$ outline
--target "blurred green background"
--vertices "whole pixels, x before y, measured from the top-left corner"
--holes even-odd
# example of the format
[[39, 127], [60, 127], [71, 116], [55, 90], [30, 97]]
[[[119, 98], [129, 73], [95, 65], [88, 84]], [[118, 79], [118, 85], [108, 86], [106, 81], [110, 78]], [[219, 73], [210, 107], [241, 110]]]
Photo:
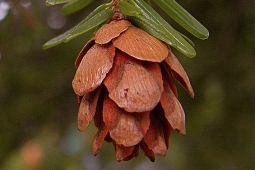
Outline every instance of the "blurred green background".
[[[186, 32], [170, 19], [166, 17], [173, 26], [187, 35], [195, 42], [197, 55], [194, 59], [190, 59], [179, 53], [174, 51], [189, 75], [196, 94], [194, 100], [178, 85], [179, 98], [186, 112], [186, 118], [187, 134], [183, 136], [174, 131], [170, 139], [170, 146], [166, 157], [156, 157], [156, 162], [152, 163], [140, 151], [140, 156], [128, 162], [116, 162], [113, 146], [105, 142], [98, 155], [94, 157], [91, 149], [93, 138], [97, 130], [92, 123], [86, 131], [81, 133], [77, 129], [77, 100], [71, 86], [71, 82], [75, 72], [74, 62], [77, 55], [89, 38], [82, 36], [68, 43], [43, 51], [41, 46], [48, 40], [62, 33], [76, 24], [103, 1], [97, 0], [86, 9], [69, 16], [63, 16], [60, 10], [61, 6], [45, 7], [45, 0], [0, 0], [0, 169], [8, 170], [52, 169], [71, 170], [75, 169], [94, 170], [181, 170], [185, 169], [194, 170], [201, 169], [224, 170], [248, 170], [255, 169], [255, 138], [254, 134], [255, 126], [255, 92], [254, 13], [254, 1], [250, 0], [243, 1], [237, 0], [228, 1], [216, 0], [195, 0], [189, 1], [181, 0], [177, 1], [210, 30], [210, 39], [203, 41], [195, 38]], [[166, 16], [164, 12], [158, 10], [161, 15]]]

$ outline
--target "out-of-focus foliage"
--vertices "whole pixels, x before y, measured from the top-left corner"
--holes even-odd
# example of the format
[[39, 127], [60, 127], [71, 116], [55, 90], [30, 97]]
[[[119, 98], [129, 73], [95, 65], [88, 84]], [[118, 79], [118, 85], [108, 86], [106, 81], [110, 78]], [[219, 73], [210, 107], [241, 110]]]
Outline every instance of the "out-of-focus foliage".
[[[77, 129], [77, 105], [76, 97], [71, 87], [71, 82], [75, 72], [74, 62], [79, 51], [89, 38], [82, 36], [66, 44], [62, 44], [49, 50], [43, 51], [41, 47], [47, 40], [62, 33], [76, 24], [88, 15], [90, 11], [83, 10], [67, 17], [61, 14], [61, 5], [52, 7], [45, 7], [45, 0], [1, 0], [0, 5], [0, 169], [10, 170], [21, 169], [86, 169], [90, 170], [105, 169], [127, 170], [186, 169], [255, 169], [254, 156], [255, 89], [254, 24], [254, 2], [250, 0], [246, 1], [196, 0], [188, 1], [180, 0], [179, 3], [207, 27], [210, 32], [210, 38], [204, 41], [198, 40], [187, 34], [196, 44], [197, 57], [190, 59], [183, 57], [182, 53], [175, 52], [189, 75], [195, 91], [196, 96], [192, 100], [180, 87], [179, 92], [179, 98], [186, 112], [187, 135], [180, 135], [174, 132], [170, 140], [170, 148], [165, 158], [156, 157], [156, 163], [150, 163], [148, 159], [141, 154], [138, 158], [129, 162], [116, 163], [113, 146], [105, 142], [97, 157], [92, 156], [91, 146], [96, 129], [91, 126], [86, 131], [81, 133]], [[103, 2], [95, 1], [87, 8], [91, 10]], [[175, 28], [180, 29], [177, 24], [172, 23]], [[167, 15], [162, 11], [158, 10], [163, 15]]]

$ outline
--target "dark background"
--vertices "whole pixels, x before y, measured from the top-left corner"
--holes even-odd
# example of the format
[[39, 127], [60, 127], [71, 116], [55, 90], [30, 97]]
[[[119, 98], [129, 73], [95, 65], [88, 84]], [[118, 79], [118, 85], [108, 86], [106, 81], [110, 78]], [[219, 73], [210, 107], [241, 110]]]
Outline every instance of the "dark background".
[[102, 1], [97, 0], [86, 9], [69, 16], [63, 16], [60, 11], [61, 6], [45, 7], [45, 0], [0, 0], [0, 169], [8, 170], [53, 169], [74, 169], [97, 170], [102, 169], [129, 170], [157, 170], [209, 169], [216, 170], [243, 170], [255, 169], [255, 150], [254, 145], [255, 115], [255, 82], [254, 25], [254, 1], [248, 0], [244, 1], [236, 0], [229, 1], [215, 0], [207, 0], [177, 1], [211, 31], [208, 40], [199, 40], [187, 33], [159, 10], [159, 13], [166, 17], [174, 27], [183, 32], [195, 42], [197, 55], [194, 59], [188, 58], [178, 52], [174, 51], [188, 73], [195, 92], [195, 98], [191, 99], [184, 89], [178, 86], [179, 98], [186, 112], [187, 135], [181, 135], [174, 131], [170, 139], [170, 147], [165, 158], [156, 157], [156, 163], [151, 163], [140, 151], [140, 156], [128, 162], [118, 163], [115, 159], [113, 146], [105, 142], [97, 157], [93, 157], [91, 148], [94, 135], [97, 129], [92, 124], [86, 131], [81, 133], [77, 129], [77, 114], [78, 110], [76, 96], [71, 87], [71, 82], [75, 73], [74, 62], [79, 51], [89, 38], [82, 36], [68, 43], [43, 51], [42, 46], [45, 42], [69, 29], [82, 19]]

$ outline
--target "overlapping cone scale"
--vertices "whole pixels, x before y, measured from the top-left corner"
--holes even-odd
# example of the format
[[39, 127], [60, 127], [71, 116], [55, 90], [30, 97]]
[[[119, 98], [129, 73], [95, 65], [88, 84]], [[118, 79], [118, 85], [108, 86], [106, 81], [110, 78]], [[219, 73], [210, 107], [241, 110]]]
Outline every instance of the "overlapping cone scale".
[[116, 102], [118, 106], [129, 112], [139, 112], [150, 111], [156, 106], [160, 99], [161, 94], [163, 90], [163, 83], [161, 74], [160, 69], [157, 63], [145, 62], [148, 64], [143, 64], [139, 61], [130, 57], [126, 54], [122, 52], [117, 52], [114, 66], [108, 74], [104, 81], [104, 85], [105, 85], [109, 93], [109, 97]]
[[166, 45], [157, 39], [140, 29], [133, 26], [132, 26], [124, 32], [118, 37], [114, 39], [113, 38], [113, 43], [115, 47], [116, 47], [122, 51], [137, 59], [142, 60], [154, 62], [160, 62], [164, 60], [167, 56], [169, 51]]
[[72, 83], [73, 87], [74, 90], [77, 95], [82, 96], [94, 90], [95, 89], [100, 85], [111, 68], [113, 64], [113, 61], [114, 53], [110, 53], [109, 50], [110, 46], [103, 46], [98, 44], [94, 44], [88, 51], [84, 56], [80, 63], [75, 75], [74, 79]]
[[74, 90], [78, 97], [79, 108], [78, 117], [78, 128], [82, 131], [86, 129], [93, 118], [94, 123], [98, 130], [93, 143], [93, 152], [96, 156], [104, 141], [111, 142], [116, 152], [116, 157], [117, 161], [126, 161], [138, 156], [140, 148], [151, 161], [155, 161], [155, 154], [161, 156], [165, 156], [169, 145], [169, 139], [172, 129], [176, 130], [180, 133], [185, 134], [185, 116], [184, 111], [178, 99], [177, 89], [174, 83], [175, 78], [194, 98], [194, 93], [187, 75], [177, 58], [173, 54], [167, 45], [140, 29], [134, 26], [126, 20], [115, 20], [103, 26], [95, 33], [93, 38], [86, 44], [79, 54], [75, 62], [77, 69], [75, 76], [72, 83]]
[[131, 23], [126, 20], [122, 20], [118, 21], [114, 20], [108, 24], [103, 25], [95, 34], [94, 37], [95, 42], [99, 44], [104, 44], [109, 43], [112, 39], [117, 37], [121, 35], [120, 34], [128, 29], [131, 25]]

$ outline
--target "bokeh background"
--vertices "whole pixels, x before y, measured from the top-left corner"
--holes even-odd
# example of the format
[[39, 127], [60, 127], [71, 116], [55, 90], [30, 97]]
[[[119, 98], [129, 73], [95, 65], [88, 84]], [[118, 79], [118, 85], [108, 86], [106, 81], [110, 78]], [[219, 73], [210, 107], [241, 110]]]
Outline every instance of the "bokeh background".
[[78, 132], [77, 127], [77, 100], [71, 86], [71, 82], [75, 72], [74, 62], [78, 53], [89, 38], [82, 36], [68, 43], [43, 51], [42, 44], [72, 27], [85, 17], [97, 6], [103, 1], [97, 0], [86, 9], [69, 16], [63, 16], [60, 11], [61, 6], [45, 7], [45, 0], [0, 0], [0, 169], [7, 170], [60, 169], [65, 170], [156, 170], [210, 169], [215, 170], [248, 170], [255, 169], [255, 134], [255, 90], [254, 15], [254, 1], [250, 0], [243, 1], [237, 0], [228, 1], [216, 0], [179, 0], [178, 2], [210, 30], [210, 38], [204, 41], [197, 39], [186, 32], [170, 19], [162, 11], [158, 10], [174, 27], [189, 36], [196, 44], [197, 57], [190, 59], [175, 51], [174, 51], [186, 70], [189, 76], [196, 94], [194, 99], [191, 99], [184, 89], [178, 86], [179, 98], [186, 112], [187, 135], [179, 135], [176, 131], [171, 136], [169, 149], [166, 157], [156, 157], [156, 162], [152, 163], [140, 151], [140, 156], [128, 162], [116, 162], [113, 146], [105, 142], [98, 155], [94, 158], [91, 147], [94, 135], [97, 130], [92, 123], [85, 132]]

